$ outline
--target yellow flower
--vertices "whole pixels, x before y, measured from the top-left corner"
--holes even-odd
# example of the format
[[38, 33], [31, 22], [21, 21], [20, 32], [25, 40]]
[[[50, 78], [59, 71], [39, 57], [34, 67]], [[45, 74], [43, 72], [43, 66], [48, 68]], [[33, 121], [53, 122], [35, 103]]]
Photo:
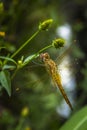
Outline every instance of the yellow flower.
[[4, 37], [5, 36], [5, 32], [0, 31], [0, 36]]
[[28, 107], [24, 107], [21, 112], [21, 115], [24, 117], [28, 115], [29, 113], [29, 108]]
[[3, 3], [1, 1], [0, 3], [0, 13], [2, 13], [4, 9]]
[[26, 127], [25, 130], [31, 130], [31, 128], [30, 127]]
[[22, 60], [18, 60], [18, 64], [21, 65], [22, 65]]

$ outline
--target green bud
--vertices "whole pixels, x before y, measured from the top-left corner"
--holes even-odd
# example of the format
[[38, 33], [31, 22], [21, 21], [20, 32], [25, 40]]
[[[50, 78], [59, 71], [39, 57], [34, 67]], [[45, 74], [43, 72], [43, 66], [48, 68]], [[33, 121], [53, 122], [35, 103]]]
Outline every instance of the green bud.
[[18, 66], [16, 67], [21, 68], [23, 66], [23, 62], [20, 60], [18, 60]]
[[53, 40], [52, 44], [55, 48], [59, 48], [64, 47], [65, 41], [64, 39], [59, 39], [61, 38]]
[[18, 64], [21, 65], [22, 65], [22, 61], [20, 60], [18, 60]]
[[0, 13], [2, 13], [4, 9], [3, 4], [4, 3], [0, 2]]
[[39, 30], [48, 30], [49, 27], [53, 21], [53, 19], [50, 19], [46, 20], [44, 22], [40, 23], [39, 28]]
[[21, 114], [24, 118], [25, 117], [29, 114], [29, 108], [28, 107], [24, 107], [21, 112]]

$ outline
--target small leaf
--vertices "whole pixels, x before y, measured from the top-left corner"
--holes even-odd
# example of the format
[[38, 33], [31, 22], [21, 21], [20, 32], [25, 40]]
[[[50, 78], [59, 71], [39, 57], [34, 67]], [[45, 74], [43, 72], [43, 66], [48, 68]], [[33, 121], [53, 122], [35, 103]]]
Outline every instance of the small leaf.
[[87, 130], [87, 106], [85, 107], [78, 112], [74, 115], [72, 116], [70, 120], [65, 123], [59, 130]]
[[16, 66], [10, 65], [4, 65], [2, 69], [4, 70], [7, 69], [12, 70], [16, 68]]
[[11, 81], [9, 72], [6, 70], [4, 70], [0, 72], [0, 82], [2, 86], [3, 87], [4, 87], [10, 97], [11, 95]]
[[16, 61], [11, 58], [2, 56], [0, 56], [0, 59], [2, 59], [13, 62], [15, 64], [17, 64]]
[[6, 49], [6, 47], [0, 47], [0, 52], [2, 49]]
[[40, 55], [38, 54], [34, 54], [29, 56], [24, 60], [24, 64], [28, 63], [35, 58], [36, 58]]

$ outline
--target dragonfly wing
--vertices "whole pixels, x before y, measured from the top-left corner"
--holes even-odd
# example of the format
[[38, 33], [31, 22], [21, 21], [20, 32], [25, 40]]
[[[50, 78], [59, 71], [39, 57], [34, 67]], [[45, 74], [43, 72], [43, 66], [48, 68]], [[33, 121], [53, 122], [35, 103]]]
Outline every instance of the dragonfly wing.
[[58, 64], [59, 64], [63, 61], [64, 57], [68, 55], [70, 52], [71, 54], [72, 49], [74, 44], [72, 43], [61, 55], [56, 58], [55, 62]]

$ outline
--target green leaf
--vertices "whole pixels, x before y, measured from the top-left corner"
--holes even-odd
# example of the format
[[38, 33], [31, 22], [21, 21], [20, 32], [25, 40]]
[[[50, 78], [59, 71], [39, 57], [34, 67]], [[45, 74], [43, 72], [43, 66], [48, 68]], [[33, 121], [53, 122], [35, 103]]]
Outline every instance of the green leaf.
[[0, 59], [2, 59], [13, 62], [15, 64], [17, 64], [16, 61], [11, 58], [2, 56], [0, 56]]
[[87, 130], [87, 106], [85, 107], [79, 111], [74, 115], [72, 116], [70, 120], [65, 123], [59, 130]]
[[0, 52], [1, 50], [2, 49], [6, 49], [6, 47], [0, 47]]
[[3, 87], [4, 87], [10, 97], [11, 95], [11, 81], [9, 72], [6, 70], [4, 70], [0, 72], [0, 82], [2, 86]]
[[31, 55], [27, 57], [24, 61], [24, 64], [27, 64], [28, 63], [35, 58], [36, 58], [40, 55], [36, 53], [36, 54]]
[[7, 69], [12, 70], [16, 68], [16, 66], [10, 65], [4, 65], [2, 69], [4, 70]]

